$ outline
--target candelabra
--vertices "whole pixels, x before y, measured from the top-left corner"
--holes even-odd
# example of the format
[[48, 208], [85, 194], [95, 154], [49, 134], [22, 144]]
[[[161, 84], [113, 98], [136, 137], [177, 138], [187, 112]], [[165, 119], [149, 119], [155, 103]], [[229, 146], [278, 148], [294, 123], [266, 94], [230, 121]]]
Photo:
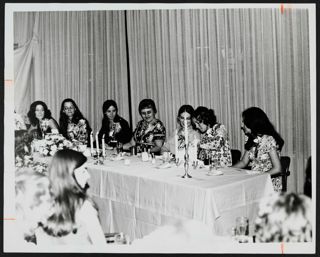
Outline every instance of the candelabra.
[[187, 143], [185, 146], [184, 162], [184, 170], [185, 172], [183, 176], [181, 177], [184, 178], [192, 178], [192, 176], [188, 173], [189, 169], [189, 155], [188, 151], [189, 146]]

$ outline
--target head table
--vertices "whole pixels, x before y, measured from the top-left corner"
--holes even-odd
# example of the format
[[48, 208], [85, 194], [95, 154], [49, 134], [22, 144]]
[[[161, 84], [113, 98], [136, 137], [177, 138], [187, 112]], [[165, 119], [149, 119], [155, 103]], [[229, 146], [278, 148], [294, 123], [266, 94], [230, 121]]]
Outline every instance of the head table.
[[103, 164], [95, 164], [90, 156], [88, 163], [88, 170], [91, 176], [89, 182], [90, 187], [88, 192], [98, 207], [100, 219], [104, 232], [123, 232], [130, 236], [131, 240], [142, 238], [162, 226], [183, 221], [194, 220], [199, 221], [210, 227], [215, 235], [222, 236], [230, 235], [232, 227], [235, 227], [235, 221], [237, 216], [245, 216], [249, 218], [249, 232], [253, 232], [253, 222], [258, 213], [259, 201], [273, 192], [271, 179], [269, 174], [247, 174], [245, 170], [230, 168], [219, 168], [223, 175], [207, 176], [208, 167], [194, 169], [191, 165], [189, 171], [193, 178], [180, 178], [184, 173], [183, 164], [178, 167], [174, 164], [167, 168], [163, 168], [163, 161], [158, 159], [154, 162], [149, 161], [143, 162], [140, 156], [125, 156], [121, 161], [110, 157], [105, 159]]

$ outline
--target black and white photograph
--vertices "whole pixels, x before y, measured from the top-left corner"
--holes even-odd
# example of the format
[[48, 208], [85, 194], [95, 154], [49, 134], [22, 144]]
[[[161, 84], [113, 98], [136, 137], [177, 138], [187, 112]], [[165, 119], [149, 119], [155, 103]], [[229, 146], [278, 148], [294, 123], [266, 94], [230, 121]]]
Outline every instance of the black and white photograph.
[[270, 4], [124, 3], [67, 4], [59, 3], [5, 3], [4, 138], [4, 158], [3, 251], [7, 253], [18, 252], [135, 253], [236, 253], [311, 254], [316, 252], [316, 186], [316, 4], [279, 3]]

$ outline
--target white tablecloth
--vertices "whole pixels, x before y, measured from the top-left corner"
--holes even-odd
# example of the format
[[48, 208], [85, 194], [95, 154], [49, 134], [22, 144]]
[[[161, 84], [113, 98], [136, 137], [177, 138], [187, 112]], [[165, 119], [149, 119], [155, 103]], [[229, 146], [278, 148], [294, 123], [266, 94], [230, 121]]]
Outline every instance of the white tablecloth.
[[198, 220], [212, 228], [213, 234], [221, 236], [230, 235], [231, 229], [235, 224], [236, 216], [247, 216], [250, 221], [249, 231], [253, 232], [253, 223], [258, 211], [258, 206], [261, 199], [273, 192], [272, 182], [269, 174], [249, 175], [243, 170], [228, 168], [221, 168], [224, 174], [219, 176], [206, 176], [207, 168], [197, 169], [190, 168], [192, 178], [180, 178], [184, 172], [183, 167], [174, 167], [166, 169], [155, 168], [162, 163], [159, 159], [155, 165], [150, 162], [143, 162], [137, 157], [124, 157], [130, 160], [130, 165], [125, 165], [124, 160], [116, 161], [106, 160], [103, 165], [94, 165], [89, 160], [88, 169], [91, 175], [89, 182], [90, 186], [89, 193], [97, 205], [102, 226], [105, 232], [123, 232], [129, 235], [132, 240], [148, 235], [158, 227], [184, 220]]

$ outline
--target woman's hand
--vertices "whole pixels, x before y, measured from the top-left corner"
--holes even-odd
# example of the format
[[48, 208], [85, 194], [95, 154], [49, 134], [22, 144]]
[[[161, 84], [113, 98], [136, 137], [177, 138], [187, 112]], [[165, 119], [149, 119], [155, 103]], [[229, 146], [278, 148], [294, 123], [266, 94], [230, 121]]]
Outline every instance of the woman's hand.
[[232, 166], [231, 167], [235, 168], [239, 168], [241, 169], [246, 168], [249, 162], [249, 152], [247, 151], [245, 151], [243, 156], [239, 162]]

